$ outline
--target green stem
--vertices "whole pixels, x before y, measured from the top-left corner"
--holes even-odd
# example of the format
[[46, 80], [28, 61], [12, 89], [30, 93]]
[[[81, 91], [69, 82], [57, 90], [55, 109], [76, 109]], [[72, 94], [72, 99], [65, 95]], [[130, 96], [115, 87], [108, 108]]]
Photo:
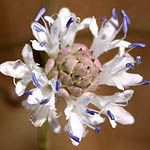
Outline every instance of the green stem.
[[38, 142], [39, 148], [39, 150], [47, 150], [47, 140], [48, 128], [48, 124], [49, 123], [45, 122], [42, 127], [39, 128], [39, 135], [38, 140], [39, 144]]

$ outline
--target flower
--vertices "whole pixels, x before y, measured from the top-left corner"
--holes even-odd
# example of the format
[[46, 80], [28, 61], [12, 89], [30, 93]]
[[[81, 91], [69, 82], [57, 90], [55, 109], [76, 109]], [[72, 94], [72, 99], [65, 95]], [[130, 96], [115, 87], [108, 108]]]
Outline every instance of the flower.
[[[100, 133], [100, 129], [99, 125], [106, 121], [104, 116], [108, 117], [113, 129], [119, 123], [124, 125], [133, 124], [134, 120], [133, 116], [122, 107], [126, 107], [134, 92], [134, 90], [124, 90], [130, 86], [145, 85], [150, 84], [150, 81], [144, 80], [140, 74], [128, 73], [128, 70], [134, 70], [134, 65], [139, 65], [141, 62], [141, 57], [137, 56], [135, 60], [128, 52], [137, 47], [145, 48], [145, 43], [131, 43], [125, 40], [130, 22], [131, 22], [124, 10], [120, 11], [123, 18], [123, 21], [119, 28], [118, 15], [115, 8], [112, 11], [112, 17], [107, 21], [106, 17], [101, 19], [102, 25], [99, 31], [95, 17], [84, 18], [80, 23], [80, 18], [78, 17], [67, 8], [62, 8], [56, 16], [56, 19], [53, 19], [54, 15], [50, 16], [44, 16], [46, 9], [42, 8], [36, 16], [34, 21], [31, 25], [31, 27], [35, 40], [31, 40], [32, 48], [37, 51], [46, 51], [47, 57], [45, 66], [41, 66], [34, 61], [31, 47], [27, 44], [23, 47], [22, 55], [25, 62], [24, 64], [21, 60], [6, 62], [0, 65], [0, 71], [5, 75], [20, 79], [22, 79], [15, 84], [17, 96], [24, 94], [28, 95], [27, 99], [21, 103], [25, 108], [33, 110], [30, 120], [35, 127], [41, 127], [47, 119], [51, 127], [55, 133], [60, 133], [61, 127], [57, 119], [59, 116], [57, 113], [56, 101], [64, 100], [66, 104], [66, 107], [64, 111], [68, 122], [64, 129], [68, 133], [73, 145], [78, 146], [84, 136], [85, 137], [88, 132], [88, 128], [94, 129], [96, 134]], [[75, 37], [77, 32], [88, 27], [94, 37], [93, 42], [90, 48], [80, 43], [74, 43]], [[114, 86], [123, 91], [110, 96], [99, 96], [93, 92], [103, 85]], [[103, 64], [99, 60], [99, 56], [108, 51], [116, 48], [119, 50], [113, 59]], [[123, 29], [124, 34], [123, 38], [115, 40], [116, 35]], [[31, 80], [35, 88], [24, 91]], [[44, 25], [39, 23], [40, 18], [42, 20]], [[90, 108], [92, 104], [97, 108]]]

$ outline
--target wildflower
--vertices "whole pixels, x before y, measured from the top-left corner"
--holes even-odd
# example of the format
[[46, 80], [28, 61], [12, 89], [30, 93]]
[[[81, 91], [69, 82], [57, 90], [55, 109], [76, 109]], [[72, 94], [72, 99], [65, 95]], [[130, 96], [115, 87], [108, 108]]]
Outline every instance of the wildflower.
[[[35, 18], [33, 24], [32, 22], [31, 27], [35, 40], [31, 40], [33, 49], [37, 51], [43, 51], [47, 53], [48, 58], [44, 68], [35, 63], [33, 59], [32, 49], [27, 43], [23, 49], [22, 54], [25, 64], [19, 60], [6, 62], [0, 65], [0, 72], [11, 77], [22, 79], [16, 83], [16, 92], [19, 97], [23, 94], [28, 95], [27, 99], [22, 103], [25, 108], [33, 110], [30, 120], [34, 126], [39, 127], [48, 119], [50, 125], [54, 132], [59, 133], [61, 128], [61, 127], [57, 119], [59, 116], [56, 111], [56, 102], [60, 99], [64, 100], [66, 104], [66, 107], [64, 111], [68, 122], [64, 129], [68, 133], [73, 145], [78, 146], [84, 136], [85, 137], [88, 132], [88, 128], [94, 129], [96, 134], [100, 133], [100, 129], [99, 125], [105, 121], [105, 118], [101, 116], [102, 114], [109, 118], [109, 121], [114, 129], [118, 123], [125, 125], [134, 123], [134, 117], [122, 107], [126, 107], [133, 94], [134, 90], [124, 90], [130, 86], [145, 85], [150, 84], [150, 81], [144, 80], [140, 74], [128, 73], [128, 70], [134, 70], [135, 64], [141, 64], [141, 57], [137, 56], [135, 60], [128, 52], [137, 47], [145, 48], [145, 44], [141, 43], [131, 43], [125, 40], [128, 30], [128, 26], [131, 22], [124, 10], [120, 11], [123, 19], [122, 23], [119, 27], [118, 15], [115, 8], [112, 11], [112, 16], [108, 21], [105, 17], [101, 19], [102, 23], [100, 30], [94, 17], [85, 18], [81, 23], [79, 18], [67, 8], [62, 8], [56, 16], [56, 19], [53, 19], [53, 16], [44, 16], [45, 8], [42, 8]], [[90, 49], [83, 44], [79, 43], [74, 43], [75, 37], [77, 32], [88, 27], [94, 37], [93, 42]], [[118, 89], [126, 91], [109, 96], [99, 96], [94, 93], [97, 89], [104, 84], [110, 86], [116, 86]], [[118, 51], [114, 58], [102, 65], [98, 58], [103, 53], [118, 47]], [[25, 91], [27, 85], [31, 80], [35, 88]], [[120, 39], [115, 39], [116, 36], [122, 29], [125, 35]], [[91, 104], [98, 108], [92, 109], [90, 104]], [[44, 25], [42, 25], [37, 21], [42, 20]]]

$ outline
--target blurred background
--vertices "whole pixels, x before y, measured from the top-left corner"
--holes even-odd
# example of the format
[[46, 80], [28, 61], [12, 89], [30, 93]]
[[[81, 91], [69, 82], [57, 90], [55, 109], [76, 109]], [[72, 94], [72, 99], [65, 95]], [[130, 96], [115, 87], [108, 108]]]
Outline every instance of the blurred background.
[[[126, 41], [135, 42], [142, 42], [146, 44], [146, 48], [143, 49], [137, 48], [130, 53], [134, 56], [140, 55], [142, 58], [142, 64], [136, 67], [134, 71], [143, 75], [145, 80], [150, 79], [150, 72], [149, 70], [150, 60], [150, 1], [148, 0], [96, 0], [54, 0], [12, 0], [14, 1], [6, 0], [1, 0], [0, 19], [0, 63], [9, 60], [16, 60], [21, 57], [21, 51], [25, 43], [29, 43], [29, 40], [33, 38], [30, 27], [30, 25], [39, 10], [44, 6], [47, 10], [46, 14], [50, 15], [53, 13], [58, 12], [60, 8], [67, 7], [78, 16], [82, 19], [86, 17], [95, 16], [100, 27], [100, 19], [105, 16], [108, 18], [111, 17], [112, 8], [116, 8], [118, 13], [123, 9], [127, 12], [131, 20], [131, 25], [129, 25], [129, 30]], [[81, 144], [77, 147], [72, 146], [71, 142], [68, 137], [68, 134], [63, 132], [58, 135], [54, 134], [49, 128], [48, 135], [48, 144], [49, 150], [61, 150], [59, 149], [68, 150], [100, 150], [150, 150], [150, 128], [149, 130], [150, 123], [150, 86], [145, 86], [133, 87], [135, 94], [129, 104], [126, 108], [135, 118], [135, 123], [131, 126], [125, 126], [118, 124], [117, 129], [112, 129], [109, 123], [108, 119], [106, 119], [105, 123], [101, 125], [101, 135], [96, 135], [91, 129], [85, 139], [82, 140]], [[17, 98], [14, 92], [14, 86], [12, 82], [12, 78], [7, 77], [0, 74], [0, 150], [38, 150], [38, 128], [33, 127], [28, 120], [31, 112], [22, 108], [20, 102], [26, 97]], [[77, 41], [84, 43], [89, 47], [92, 41], [92, 37], [89, 31], [85, 30], [77, 35]], [[98, 93], [105, 95], [112, 94], [118, 90], [115, 88], [104, 88], [99, 89]], [[100, 59], [102, 63], [110, 59], [117, 51], [115, 50], [103, 55]], [[66, 123], [64, 116], [59, 118], [63, 128]], [[58, 104], [60, 111], [63, 111], [64, 105], [64, 104]]]

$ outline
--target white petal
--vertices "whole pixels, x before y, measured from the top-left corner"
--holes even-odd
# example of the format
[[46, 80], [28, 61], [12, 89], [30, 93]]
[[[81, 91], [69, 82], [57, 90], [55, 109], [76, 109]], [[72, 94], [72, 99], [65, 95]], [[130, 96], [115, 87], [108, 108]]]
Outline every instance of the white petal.
[[17, 95], [19, 96], [23, 95], [26, 88], [28, 84], [31, 80], [32, 79], [28, 80], [30, 79], [23, 79], [17, 82], [15, 90]]
[[127, 41], [121, 40], [116, 40], [110, 43], [115, 46], [114, 47], [114, 48], [117, 47], [121, 47], [128, 48], [131, 43]]
[[79, 25], [77, 29], [77, 31], [82, 30], [88, 27], [89, 27], [90, 24], [93, 18], [85, 18]]
[[35, 105], [40, 103], [41, 102], [32, 95], [29, 95], [26, 101], [27, 101], [27, 103], [31, 105]]
[[44, 16], [44, 18], [49, 24], [49, 25], [54, 23], [54, 19], [52, 17], [48, 16]]
[[70, 119], [71, 111], [73, 108], [72, 104], [71, 106], [66, 107], [64, 111], [64, 112], [66, 116], [66, 120]]
[[39, 42], [35, 40], [31, 40], [33, 49], [34, 49], [38, 51], [46, 51], [46, 47], [45, 46], [41, 47]]
[[99, 38], [103, 40], [107, 40], [112, 39], [113, 40], [116, 30], [117, 32], [118, 24], [118, 20], [111, 18], [109, 18], [111, 19], [107, 21], [104, 26], [101, 30], [99, 36]]
[[134, 119], [132, 115], [123, 108], [122, 107], [112, 106], [111, 108], [111, 112], [112, 112], [115, 118], [115, 122], [116, 120], [119, 124], [120, 123], [124, 125], [133, 124], [134, 123]]
[[89, 27], [91, 32], [95, 38], [96, 37], [98, 36], [98, 27], [96, 21], [97, 20], [93, 17]]
[[58, 133], [56, 134], [60, 133], [61, 127], [57, 119], [56, 120], [55, 112], [53, 112], [53, 110], [49, 113], [48, 120], [49, 124], [55, 133]]
[[32, 114], [30, 118], [31, 123], [36, 127], [41, 127], [43, 124], [47, 119], [47, 117], [49, 109], [48, 107], [41, 105], [43, 106], [40, 105], [36, 107]]
[[112, 128], [116, 128], [117, 124], [116, 124], [115, 120], [111, 120], [109, 117], [109, 120], [111, 124]]
[[[80, 142], [85, 132], [84, 126], [83, 125], [80, 121], [78, 117], [75, 113], [71, 112], [70, 123], [70, 132], [71, 132], [73, 136], [75, 136], [79, 138], [79, 140]], [[73, 145], [77, 146], [79, 143], [77, 142], [71, 138], [70, 138], [73, 144]]]
[[31, 48], [29, 44], [26, 44], [23, 49], [22, 51], [22, 55], [24, 60], [26, 64], [34, 64], [35, 63], [33, 57], [33, 53]]
[[19, 61], [9, 61], [2, 63], [0, 66], [0, 70], [2, 74], [13, 77], [18, 78], [23, 78], [25, 74], [28, 70], [23, 62]]
[[[48, 42], [49, 37], [50, 35], [49, 36], [49, 31], [43, 26], [37, 22], [33, 22], [31, 25], [31, 27], [34, 37], [40, 42], [44, 41], [47, 42]], [[41, 32], [37, 32], [35, 29], [35, 26], [42, 30]]]
[[29, 104], [25, 99], [24, 101], [21, 102], [23, 103], [21, 103], [23, 107], [30, 110], [34, 110], [36, 106], [33, 104], [34, 105]]

